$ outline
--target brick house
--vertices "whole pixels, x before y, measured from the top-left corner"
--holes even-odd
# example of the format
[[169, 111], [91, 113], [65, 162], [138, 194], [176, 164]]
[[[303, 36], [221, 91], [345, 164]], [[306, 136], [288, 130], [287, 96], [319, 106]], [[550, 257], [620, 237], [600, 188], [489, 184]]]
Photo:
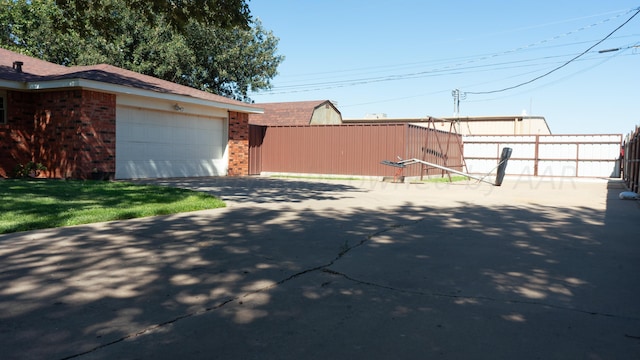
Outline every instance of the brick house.
[[263, 112], [259, 107], [109, 65], [65, 67], [37, 59], [0, 48], [0, 173], [0, 177], [10, 177], [16, 166], [31, 161], [44, 164], [48, 168], [40, 176], [52, 178], [68, 178], [89, 179], [99, 173], [115, 179], [240, 175], [248, 175], [248, 128], [249, 114]]

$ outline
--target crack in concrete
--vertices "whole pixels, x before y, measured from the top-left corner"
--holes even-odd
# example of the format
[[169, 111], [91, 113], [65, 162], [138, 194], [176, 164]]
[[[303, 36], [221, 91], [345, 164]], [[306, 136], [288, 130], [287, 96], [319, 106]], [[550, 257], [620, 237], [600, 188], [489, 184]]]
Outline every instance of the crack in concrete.
[[380, 235], [393, 230], [410, 226], [416, 224], [425, 220], [425, 218], [421, 218], [421, 219], [410, 221], [400, 224], [394, 224], [388, 227], [368, 235], [362, 239], [356, 244], [351, 246], [347, 246], [339, 253], [337, 257], [332, 260], [327, 266], [329, 266], [343, 257], [347, 253], [354, 249], [363, 245], [373, 238]]
[[185, 314], [164, 322], [150, 326], [135, 333], [129, 334], [110, 342], [95, 347], [89, 350], [60, 359], [65, 360], [76, 358], [116, 344], [135, 337], [141, 336], [163, 327], [191, 317], [208, 313], [219, 309], [232, 302], [238, 301], [251, 295], [267, 291], [304, 275], [318, 271], [337, 276], [361, 285], [379, 288], [391, 291], [424, 296], [458, 299], [483, 300], [487, 301], [540, 306], [561, 310], [581, 313], [596, 316], [616, 318], [640, 321], [640, 318], [601, 312], [583, 310], [569, 307], [534, 301], [503, 299], [481, 296], [458, 295], [396, 288], [367, 281], [359, 280], [329, 268], [351, 251], [364, 245], [373, 238], [390, 231], [414, 225], [425, 220], [425, 218], [392, 225], [368, 235], [355, 244], [344, 246], [335, 258], [325, 264], [306, 269], [291, 275], [272, 284], [225, 300], [214, 306], [209, 307], [190, 313]]
[[339, 255], [327, 265], [319, 268], [323, 272], [342, 277], [350, 281], [364, 285], [381, 288], [392, 291], [425, 296], [440, 297], [458, 299], [481, 300], [514, 304], [520, 304], [540, 306], [561, 310], [576, 312], [590, 315], [640, 321], [640, 317], [628, 316], [603, 312], [585, 310], [564, 306], [551, 304], [537, 301], [532, 301], [513, 299], [503, 299], [481, 296], [458, 295], [433, 292], [427, 292], [404, 289], [400, 289], [383, 285], [356, 279], [342, 273], [329, 269], [329, 267], [342, 258], [347, 253], [353, 249], [363, 245], [368, 241], [373, 238], [384, 233], [400, 228], [407, 227], [422, 222], [425, 218], [416, 220], [401, 224], [396, 224], [384, 229], [369, 235], [354, 246], [349, 247], [339, 253]]
[[460, 295], [414, 290], [396, 288], [367, 281], [356, 279], [346, 274], [323, 267], [322, 272], [342, 277], [350, 281], [363, 285], [379, 288], [396, 292], [425, 296], [457, 299], [474, 300], [480, 300], [513, 304], [519, 304], [540, 306], [550, 308], [581, 313], [590, 315], [615, 318], [629, 320], [640, 321], [639, 317], [628, 316], [610, 313], [594, 311], [584, 310], [571, 307], [546, 303], [537, 301], [533, 301], [513, 299], [505, 299], [483, 296]]
[[86, 351], [61, 358], [60, 360], [67, 360], [77, 358], [124, 341], [133, 338], [146, 334], [163, 327], [194, 316], [200, 315], [217, 310], [230, 303], [237, 301], [255, 294], [267, 291], [294, 279], [309, 273], [320, 271], [325, 271], [329, 273], [335, 273], [327, 268], [339, 260], [350, 251], [361, 246], [374, 237], [392, 230], [412, 225], [425, 219], [420, 219], [401, 224], [395, 224], [366, 236], [353, 246], [346, 246], [339, 252], [337, 256], [328, 263], [307, 269], [291, 275], [268, 286], [227, 299], [216, 305], [193, 312], [182, 315], [167, 321], [149, 326], [137, 332], [125, 335], [117, 339], [97, 346]]

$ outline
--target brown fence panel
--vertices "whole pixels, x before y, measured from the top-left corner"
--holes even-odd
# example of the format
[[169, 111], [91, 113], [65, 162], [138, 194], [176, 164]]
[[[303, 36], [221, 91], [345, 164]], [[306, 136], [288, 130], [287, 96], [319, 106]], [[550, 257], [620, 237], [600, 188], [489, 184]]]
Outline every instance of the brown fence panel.
[[392, 159], [404, 153], [405, 124], [359, 124], [352, 125], [279, 126], [267, 127], [261, 146], [262, 172], [277, 172], [318, 174], [380, 176], [392, 176], [394, 170], [379, 163], [383, 160]]
[[623, 172], [623, 178], [628, 188], [632, 191], [638, 193], [640, 190], [640, 127], [636, 127], [635, 131], [629, 134], [625, 140], [624, 145]]
[[[407, 129], [406, 158], [414, 158], [460, 171], [464, 171], [462, 157], [462, 143], [461, 136], [448, 132], [440, 131], [430, 127], [409, 124]], [[425, 165], [414, 165], [404, 171], [404, 176], [442, 176], [446, 175], [446, 171]]]
[[[415, 158], [462, 170], [461, 136], [424, 127], [399, 123], [391, 124], [377, 124], [329, 125], [299, 126], [281, 126], [267, 127], [261, 134], [257, 131], [250, 133], [259, 140], [251, 140], [250, 163], [251, 173], [268, 172], [369, 176], [393, 176], [398, 169], [380, 164], [382, 160], [397, 161], [398, 157], [405, 159]], [[441, 174], [441, 170], [424, 168], [418, 165], [412, 165], [404, 170], [404, 176], [415, 176]], [[260, 160], [260, 165], [252, 164]]]
[[262, 145], [263, 141], [267, 128], [266, 126], [250, 125], [249, 128], [249, 175], [259, 175], [262, 170]]

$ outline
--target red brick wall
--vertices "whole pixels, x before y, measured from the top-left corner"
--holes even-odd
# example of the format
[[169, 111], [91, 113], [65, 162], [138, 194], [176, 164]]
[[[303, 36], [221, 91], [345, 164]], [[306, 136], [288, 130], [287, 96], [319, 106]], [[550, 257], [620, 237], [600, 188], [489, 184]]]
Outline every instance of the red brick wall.
[[228, 144], [229, 158], [228, 171], [227, 175], [232, 176], [244, 176], [249, 174], [249, 127], [248, 121], [249, 117], [247, 113], [229, 112], [229, 135]]
[[115, 95], [79, 89], [45, 92], [22, 92], [8, 91], [7, 96], [7, 125], [0, 125], [0, 152], [10, 155], [0, 158], [0, 176], [11, 176], [16, 165], [32, 161], [44, 164], [48, 168], [41, 176], [55, 178], [75, 178], [84, 179], [91, 178], [94, 171], [115, 172], [115, 131], [116, 99]]

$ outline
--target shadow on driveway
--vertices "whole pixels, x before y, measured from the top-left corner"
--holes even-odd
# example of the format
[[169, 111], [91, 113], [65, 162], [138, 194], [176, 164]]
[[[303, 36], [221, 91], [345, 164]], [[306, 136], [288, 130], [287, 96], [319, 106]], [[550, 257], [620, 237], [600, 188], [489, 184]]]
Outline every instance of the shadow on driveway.
[[323, 182], [257, 177], [213, 177], [207, 178], [159, 179], [155, 180], [137, 180], [137, 182], [184, 188], [200, 191], [204, 191], [216, 196], [223, 200], [238, 203], [297, 203], [309, 200], [337, 200], [351, 197], [350, 193], [364, 191], [358, 187], [339, 183]]
[[[403, 201], [377, 206], [365, 205], [340, 208], [238, 207], [193, 213], [4, 235], [0, 236], [0, 350], [4, 358], [94, 359], [155, 358], [402, 358], [631, 358], [640, 353], [640, 291], [640, 251], [634, 236], [640, 229], [636, 203], [616, 201], [616, 188], [606, 195], [606, 211], [591, 206], [525, 205], [487, 205], [468, 203], [465, 194], [453, 194], [448, 206], [432, 206]], [[217, 183], [203, 182], [204, 190], [247, 203], [257, 194], [276, 202], [351, 197], [366, 192], [350, 186], [270, 180], [226, 179]], [[196, 188], [196, 181], [165, 183]]]

